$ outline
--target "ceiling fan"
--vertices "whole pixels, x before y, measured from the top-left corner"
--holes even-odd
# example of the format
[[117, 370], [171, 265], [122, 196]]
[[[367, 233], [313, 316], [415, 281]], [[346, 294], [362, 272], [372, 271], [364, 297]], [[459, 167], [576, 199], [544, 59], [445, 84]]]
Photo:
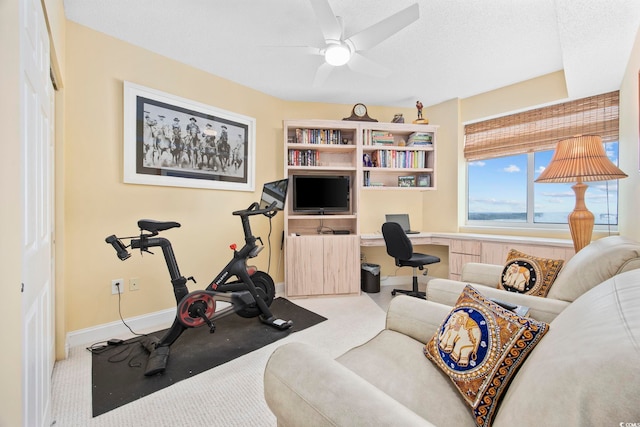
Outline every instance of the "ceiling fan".
[[342, 19], [336, 16], [327, 0], [310, 0], [312, 6], [316, 15], [325, 40], [325, 47], [310, 47], [306, 50], [311, 53], [324, 56], [325, 62], [319, 66], [314, 79], [313, 86], [320, 86], [327, 79], [334, 67], [346, 65], [353, 71], [378, 77], [385, 77], [390, 74], [390, 70], [365, 57], [360, 53], [375, 46], [415, 21], [419, 18], [419, 7], [416, 3], [364, 29], [357, 33], [345, 38]]

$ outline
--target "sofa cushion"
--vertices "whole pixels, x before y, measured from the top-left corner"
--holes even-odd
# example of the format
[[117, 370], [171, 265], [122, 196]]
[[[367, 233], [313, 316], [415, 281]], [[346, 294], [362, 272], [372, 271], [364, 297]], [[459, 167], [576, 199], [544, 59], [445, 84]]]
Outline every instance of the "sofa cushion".
[[[511, 383], [494, 421], [494, 427], [504, 427], [518, 425], [561, 426], [600, 426], [638, 423], [640, 419], [640, 363], [640, 269], [617, 275], [578, 298], [563, 311], [551, 322], [549, 331], [541, 342], [531, 353]], [[523, 416], [529, 421], [523, 424]]]
[[[423, 343], [398, 332], [386, 329], [361, 346], [352, 349], [337, 359], [338, 362], [401, 404], [435, 425], [444, 426], [475, 427], [473, 417], [467, 406], [448, 377], [422, 355]], [[340, 393], [340, 390], [331, 390], [335, 393]], [[363, 425], [356, 422], [350, 425]], [[399, 295], [396, 299], [405, 297]]]
[[564, 260], [556, 260], [532, 256], [513, 249], [511, 249], [507, 256], [506, 262], [501, 275], [501, 279], [498, 285], [499, 289], [536, 296], [545, 297], [551, 287], [564, 263]]
[[640, 243], [620, 236], [609, 236], [592, 242], [577, 253], [566, 263], [546, 297], [571, 302], [578, 297], [599, 284], [620, 273], [640, 268]]
[[548, 324], [519, 316], [485, 298], [471, 286], [467, 285], [453, 308], [431, 340], [424, 347], [424, 354], [448, 376], [472, 410], [477, 426], [489, 426], [502, 396], [508, 386], [510, 380], [528, 355], [548, 330]]

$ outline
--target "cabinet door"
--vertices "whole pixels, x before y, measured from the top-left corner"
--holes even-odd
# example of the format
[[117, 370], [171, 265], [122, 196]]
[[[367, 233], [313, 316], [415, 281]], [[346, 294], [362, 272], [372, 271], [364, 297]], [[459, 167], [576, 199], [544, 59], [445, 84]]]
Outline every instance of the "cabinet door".
[[323, 237], [319, 236], [296, 236], [296, 237], [286, 237], [286, 295], [294, 296], [320, 295], [324, 293], [323, 284], [324, 259], [323, 242]]
[[324, 294], [341, 294], [358, 293], [360, 288], [359, 263], [359, 256], [360, 252], [358, 235], [350, 235], [346, 236], [326, 236], [323, 238], [324, 244]]

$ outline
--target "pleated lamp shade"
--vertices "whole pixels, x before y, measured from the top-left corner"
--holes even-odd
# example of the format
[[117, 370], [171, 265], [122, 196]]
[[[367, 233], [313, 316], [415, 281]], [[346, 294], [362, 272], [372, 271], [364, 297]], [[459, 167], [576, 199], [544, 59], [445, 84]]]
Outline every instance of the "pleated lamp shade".
[[579, 135], [558, 142], [551, 161], [546, 168], [535, 181], [541, 183], [560, 183], [594, 181], [604, 181], [624, 178], [628, 176], [609, 160], [605, 152], [601, 137], [594, 135]]

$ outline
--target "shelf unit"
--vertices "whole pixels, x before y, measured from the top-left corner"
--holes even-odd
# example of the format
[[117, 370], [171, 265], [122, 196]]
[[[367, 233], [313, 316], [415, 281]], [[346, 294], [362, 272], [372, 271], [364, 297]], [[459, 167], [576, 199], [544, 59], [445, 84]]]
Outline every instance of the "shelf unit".
[[[298, 297], [317, 295], [358, 294], [360, 290], [359, 194], [363, 190], [423, 191], [435, 189], [435, 153], [437, 125], [409, 125], [388, 123], [320, 120], [288, 120], [283, 122], [284, 128], [285, 176], [289, 178], [295, 175], [341, 175], [350, 177], [350, 207], [348, 211], [337, 214], [318, 215], [299, 213], [292, 210], [292, 185], [289, 185], [288, 202], [284, 212], [285, 250], [285, 288], [287, 296]], [[422, 145], [411, 145], [410, 137], [417, 133], [428, 134], [423, 137]], [[399, 185], [401, 180], [414, 186], [404, 187]], [[333, 234], [334, 229], [350, 234]]]
[[363, 161], [361, 187], [366, 190], [397, 189], [413, 191], [418, 190], [432, 190], [436, 188], [435, 166], [436, 162], [436, 142], [437, 126], [429, 125], [411, 125], [388, 123], [368, 123], [362, 127], [362, 138], [361, 147], [363, 155]]

